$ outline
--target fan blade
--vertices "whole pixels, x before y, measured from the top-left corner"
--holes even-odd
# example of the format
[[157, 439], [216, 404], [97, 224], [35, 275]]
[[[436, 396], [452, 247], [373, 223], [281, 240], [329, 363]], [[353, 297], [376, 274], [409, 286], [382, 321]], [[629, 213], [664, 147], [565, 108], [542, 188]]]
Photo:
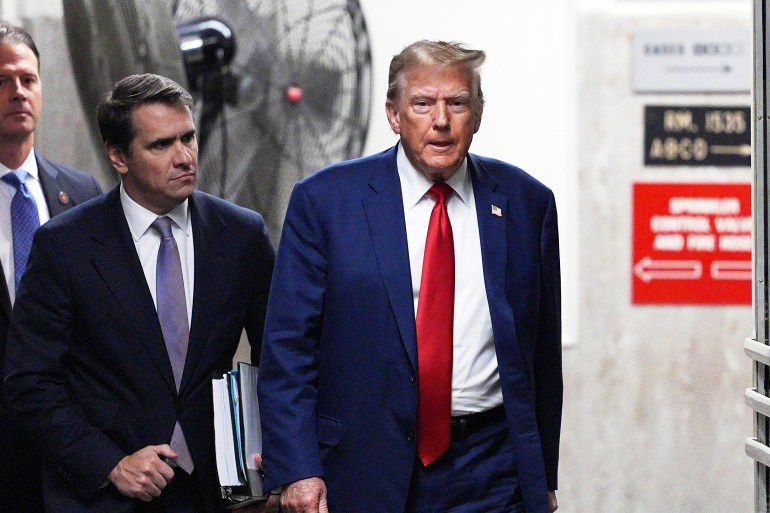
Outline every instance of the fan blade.
[[371, 91], [371, 56], [368, 36], [358, 0], [175, 0], [174, 19], [180, 24], [197, 18], [214, 16], [226, 22], [232, 29], [239, 44], [229, 69], [240, 78], [237, 105], [225, 105], [225, 116], [212, 124], [206, 154], [201, 157], [200, 187], [262, 213], [266, 219], [272, 239], [278, 240], [288, 198], [295, 182], [318, 169], [334, 162], [361, 155], [367, 132]]
[[[150, 72], [166, 76], [186, 87], [186, 82], [181, 55], [171, 14], [170, 0], [156, 0], [149, 2], [138, 0], [63, 0], [64, 17], [70, 54], [76, 74], [76, 80], [80, 97], [86, 113], [94, 113], [98, 104], [102, 102], [114, 82], [130, 74]], [[88, 116], [92, 137], [101, 151], [101, 139], [94, 114]], [[111, 170], [105, 170], [107, 181], [116, 182], [117, 178]]]

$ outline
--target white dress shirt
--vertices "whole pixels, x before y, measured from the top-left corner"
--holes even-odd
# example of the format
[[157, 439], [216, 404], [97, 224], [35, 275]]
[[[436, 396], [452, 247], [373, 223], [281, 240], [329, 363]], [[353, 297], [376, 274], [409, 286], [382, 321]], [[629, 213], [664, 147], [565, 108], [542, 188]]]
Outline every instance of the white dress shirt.
[[[466, 159], [458, 170], [447, 182], [455, 192], [447, 201], [447, 208], [452, 228], [455, 253], [455, 296], [453, 338], [452, 416], [461, 415], [487, 410], [503, 403], [490, 314], [485, 288], [479, 232], [474, 195]], [[433, 184], [419, 171], [411, 165], [401, 145], [398, 147], [397, 164], [403, 199], [411, 273], [415, 316], [418, 306], [425, 244], [430, 217], [435, 201], [427, 192]]]
[[[10, 213], [11, 202], [16, 192], [16, 188], [0, 180], [0, 262], [3, 268], [5, 281], [12, 303], [15, 299], [15, 268], [13, 258], [13, 247], [12, 224]], [[39, 177], [39, 172], [33, 149], [19, 168], [29, 173], [25, 184], [35, 200], [41, 225], [50, 219], [50, 215]], [[0, 163], [0, 177], [15, 171]]]
[[[159, 216], [140, 205], [130, 198], [121, 184], [120, 189], [120, 197], [122, 206], [153, 300], [157, 310], [156, 279], [157, 257], [160, 245], [161, 236], [151, 225]], [[173, 220], [172, 232], [176, 241], [182, 265], [182, 272], [185, 290], [188, 319], [188, 326], [191, 321], [194, 284], [194, 255], [193, 236], [188, 201], [186, 200], [165, 215]]]

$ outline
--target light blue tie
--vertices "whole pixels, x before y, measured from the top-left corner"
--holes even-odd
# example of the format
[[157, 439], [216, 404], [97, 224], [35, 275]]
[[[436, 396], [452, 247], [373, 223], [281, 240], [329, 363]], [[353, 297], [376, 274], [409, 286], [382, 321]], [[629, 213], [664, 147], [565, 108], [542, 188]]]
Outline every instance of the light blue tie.
[[11, 201], [11, 213], [15, 285], [17, 294], [21, 277], [25, 270], [35, 230], [40, 226], [38, 211], [35, 200], [26, 186], [27, 172], [22, 170], [16, 170], [3, 176], [2, 180], [17, 189]]
[[[172, 231], [172, 220], [164, 215], [153, 222], [152, 227], [160, 233], [161, 240], [157, 258], [156, 279], [156, 291], [157, 311], [174, 376], [177, 392], [179, 389], [183, 373], [189, 338], [189, 332], [185, 292], [180, 255]], [[181, 426], [177, 420], [169, 446], [179, 455], [175, 463], [190, 475], [195, 468]]]

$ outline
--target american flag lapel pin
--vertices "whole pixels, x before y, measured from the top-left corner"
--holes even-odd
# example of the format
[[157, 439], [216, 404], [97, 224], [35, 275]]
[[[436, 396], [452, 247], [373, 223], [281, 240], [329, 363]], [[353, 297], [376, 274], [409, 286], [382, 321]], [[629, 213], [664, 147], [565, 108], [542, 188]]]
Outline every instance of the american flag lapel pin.
[[491, 213], [496, 216], [498, 217], [502, 217], [502, 209], [499, 207], [495, 205], [491, 205]]

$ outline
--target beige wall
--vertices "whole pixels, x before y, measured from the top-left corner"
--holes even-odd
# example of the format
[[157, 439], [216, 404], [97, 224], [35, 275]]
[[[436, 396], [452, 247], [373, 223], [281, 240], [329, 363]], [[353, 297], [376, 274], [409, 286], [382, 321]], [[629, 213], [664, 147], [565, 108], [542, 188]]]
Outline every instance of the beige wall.
[[670, 15], [663, 17], [624, 13], [592, 13], [578, 16], [579, 77], [577, 127], [578, 141], [580, 299], [581, 311], [578, 348], [566, 353], [567, 403], [562, 473], [565, 511], [684, 512], [749, 512], [753, 506], [752, 464], [743, 451], [744, 438], [752, 433], [751, 414], [743, 402], [743, 390], [751, 384], [751, 364], [742, 351], [743, 339], [753, 331], [751, 307], [639, 306], [630, 305], [631, 261], [631, 185], [637, 181], [679, 181], [750, 182], [751, 169], [681, 168], [644, 168], [643, 163], [643, 105], [666, 104], [751, 104], [751, 95], [633, 95], [631, 42], [636, 31], [654, 29], [726, 29], [751, 30], [751, 19], [741, 10], [715, 15]]

